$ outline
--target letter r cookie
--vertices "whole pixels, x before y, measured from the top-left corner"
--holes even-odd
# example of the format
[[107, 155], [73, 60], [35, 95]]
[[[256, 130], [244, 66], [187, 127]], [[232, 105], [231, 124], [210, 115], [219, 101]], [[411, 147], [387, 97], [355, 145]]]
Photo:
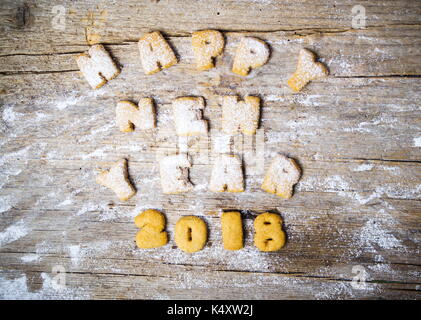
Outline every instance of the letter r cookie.
[[277, 155], [272, 161], [268, 169], [264, 178], [261, 188], [267, 192], [275, 194], [283, 198], [288, 199], [292, 197], [293, 190], [293, 186], [298, 182], [301, 175], [301, 171], [298, 165], [294, 160], [287, 157], [283, 155]]

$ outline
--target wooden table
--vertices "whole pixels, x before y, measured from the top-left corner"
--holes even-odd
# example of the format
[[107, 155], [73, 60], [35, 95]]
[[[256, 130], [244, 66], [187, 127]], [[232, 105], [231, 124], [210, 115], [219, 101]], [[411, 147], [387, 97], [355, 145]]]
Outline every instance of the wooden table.
[[[412, 0], [358, 1], [365, 7], [366, 28], [352, 29], [354, 1], [241, 0], [207, 1], [60, 1], [56, 4], [46, 0], [30, 1], [2, 0], [0, 6], [0, 98], [1, 104], [0, 213], [0, 298], [49, 298], [248, 299], [293, 299], [420, 298], [421, 147], [420, 112], [421, 86], [421, 2]], [[194, 164], [190, 172], [195, 188], [193, 192], [174, 196], [162, 195], [156, 158], [157, 154], [181, 151], [185, 145], [174, 137], [171, 102], [176, 97], [186, 95], [203, 96], [206, 100], [205, 117], [216, 135], [220, 127], [220, 96], [225, 94], [256, 95], [261, 96], [263, 109], [259, 133], [264, 139], [265, 169], [276, 152], [298, 159], [304, 173], [291, 200], [283, 200], [259, 189], [264, 174], [253, 164], [257, 143], [237, 137], [230, 148], [244, 157], [247, 191], [240, 194], [217, 194], [207, 191], [215, 139], [188, 139], [187, 144]], [[123, 69], [121, 75], [98, 90], [91, 90], [76, 66], [74, 56], [87, 50], [90, 43], [103, 43]], [[152, 76], [143, 75], [136, 43], [141, 35], [152, 30], [161, 30], [178, 54], [178, 65]], [[142, 97], [154, 97], [157, 106], [158, 128], [155, 132], [120, 133], [115, 125], [115, 105], [121, 99], [137, 101]], [[146, 208], [161, 209], [167, 217], [170, 242], [165, 247], [154, 250], [138, 250], [133, 240], [137, 232], [132, 218]], [[216, 68], [206, 72], [196, 72], [190, 42], [191, 31], [208, 28], [224, 31], [227, 42], [223, 57], [217, 60]], [[269, 63], [243, 78], [229, 71], [238, 39], [245, 35], [256, 36], [266, 41], [272, 49]], [[253, 217], [263, 211], [278, 212], [283, 218], [288, 238], [287, 245], [277, 253], [261, 253], [253, 245]], [[313, 50], [330, 69], [329, 78], [313, 82], [300, 93], [293, 94], [285, 83], [295, 68], [299, 50], [304, 47]], [[209, 239], [204, 251], [187, 255], [176, 247], [173, 234], [174, 226], [179, 217], [192, 214], [202, 217], [208, 223]], [[128, 158], [130, 176], [139, 193], [127, 202], [119, 202], [111, 191], [94, 183], [97, 172], [123, 157]], [[223, 251], [220, 230], [220, 210], [242, 209], [246, 235], [245, 249], [237, 252]], [[210, 157], [200, 157], [208, 149]]]

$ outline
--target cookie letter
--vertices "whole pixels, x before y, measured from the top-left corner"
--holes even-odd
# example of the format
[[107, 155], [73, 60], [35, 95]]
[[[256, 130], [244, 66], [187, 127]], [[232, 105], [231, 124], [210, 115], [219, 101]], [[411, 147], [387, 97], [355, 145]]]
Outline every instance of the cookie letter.
[[192, 166], [186, 154], [178, 154], [164, 157], [160, 160], [160, 170], [161, 182], [163, 193], [168, 194], [174, 194], [186, 192], [190, 191], [194, 187], [189, 180], [189, 168]]
[[186, 252], [191, 253], [196, 252], [200, 250], [205, 246], [207, 239], [207, 228], [205, 222], [201, 219], [197, 217], [193, 216], [186, 216], [179, 219], [176, 224], [175, 229], [175, 241], [178, 247], [182, 250]]
[[223, 212], [221, 218], [222, 230], [222, 234], [224, 249], [229, 250], [238, 250], [243, 248], [243, 232], [242, 221], [240, 212]]
[[251, 37], [243, 37], [236, 51], [233, 64], [232, 71], [240, 75], [245, 76], [249, 73], [250, 69], [259, 67], [263, 65], [268, 61], [269, 55], [269, 48], [265, 42], [259, 39]]
[[316, 79], [326, 77], [329, 73], [327, 68], [323, 64], [319, 62], [315, 62], [317, 56], [312, 52], [306, 49], [301, 49], [299, 55], [298, 62], [296, 70], [289, 80], [288, 79], [288, 84], [293, 91], [298, 92], [310, 81]]
[[80, 54], [76, 57], [76, 61], [80, 70], [91, 87], [94, 89], [100, 88], [102, 86], [108, 81], [113, 79], [119, 75], [120, 71], [119, 69], [103, 46], [99, 44], [90, 47], [87, 53]]
[[121, 201], [125, 201], [132, 197], [136, 192], [136, 191], [130, 182], [128, 176], [127, 159], [122, 159], [117, 162], [107, 171], [103, 171], [96, 177], [96, 182], [101, 185], [109, 188], [113, 190]]
[[229, 155], [223, 154], [219, 155], [215, 162], [212, 170], [211, 175], [209, 186], [209, 190], [213, 192], [243, 192], [244, 188], [243, 175], [241, 161], [238, 157], [234, 155]]
[[301, 171], [298, 165], [294, 160], [282, 155], [277, 155], [272, 161], [264, 178], [261, 188], [267, 192], [275, 194], [283, 198], [288, 199], [292, 197], [293, 187], [298, 181], [301, 175]]
[[173, 51], [169, 45], [163, 37], [160, 32], [154, 31], [156, 32], [147, 33], [139, 40], [138, 45], [142, 64], [145, 74], [149, 75], [158, 72], [163, 69], [168, 68], [173, 65], [177, 63], [176, 57]]
[[129, 101], [118, 101], [116, 109], [116, 121], [117, 125], [122, 132], [130, 132], [134, 130], [134, 126], [140, 130], [145, 130], [150, 129], [155, 127], [155, 114], [154, 109], [153, 102], [151, 98], [144, 98], [139, 101], [138, 106], [133, 103]]
[[139, 248], [147, 249], [151, 248], [155, 248], [163, 246], [168, 243], [168, 235], [164, 228], [166, 223], [164, 215], [160, 211], [150, 209], [143, 212], [137, 216], [134, 221], [137, 227], [141, 229], [136, 236], [136, 243]]
[[192, 45], [196, 61], [197, 69], [200, 70], [206, 70], [210, 69], [214, 67], [213, 59], [222, 53], [224, 46], [224, 38], [222, 34], [218, 31], [214, 30], [204, 30], [192, 33]]
[[256, 133], [260, 114], [260, 98], [252, 96], [245, 97], [244, 101], [239, 101], [238, 96], [224, 96], [222, 106], [222, 130], [228, 134], [236, 134], [240, 130], [243, 134], [252, 135]]
[[254, 227], [255, 231], [254, 242], [255, 246], [261, 251], [276, 251], [280, 249], [284, 246], [286, 237], [284, 232], [282, 229], [282, 220], [280, 216], [273, 213], [266, 212], [257, 216], [254, 221]]
[[174, 119], [176, 131], [178, 136], [189, 136], [205, 134], [207, 133], [207, 122], [202, 119], [202, 115], [204, 107], [204, 99], [201, 97], [181, 97], [174, 100], [172, 104], [173, 110]]

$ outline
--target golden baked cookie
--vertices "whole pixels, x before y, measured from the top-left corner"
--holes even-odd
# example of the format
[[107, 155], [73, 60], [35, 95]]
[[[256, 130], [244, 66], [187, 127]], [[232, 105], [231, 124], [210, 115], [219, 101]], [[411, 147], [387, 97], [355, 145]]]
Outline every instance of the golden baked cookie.
[[254, 69], [259, 67], [263, 65], [267, 62], [269, 58], [270, 52], [268, 45], [263, 41], [259, 39], [252, 37], [243, 37], [240, 42], [237, 48], [234, 59], [232, 70], [233, 72], [242, 76], [248, 75], [250, 69]]
[[244, 192], [244, 183], [242, 165], [241, 160], [238, 156], [234, 155], [221, 154], [216, 158], [212, 169], [210, 181], [209, 186], [209, 190], [213, 192]]
[[207, 228], [206, 224], [203, 220], [198, 217], [194, 216], [184, 216], [177, 221], [175, 228], [175, 241], [178, 247], [182, 250], [186, 252], [191, 253], [196, 252], [200, 250], [205, 246], [207, 239]]
[[138, 45], [139, 50], [142, 64], [145, 74], [150, 75], [160, 71], [173, 65], [177, 63], [177, 59], [173, 51], [169, 45], [160, 32], [156, 31], [155, 32], [147, 33], [139, 40]]
[[266, 212], [257, 216], [254, 221], [254, 227], [255, 231], [254, 242], [255, 246], [261, 251], [276, 251], [280, 249], [284, 246], [286, 239], [285, 233], [282, 229], [282, 221], [281, 217], [277, 214]]
[[160, 164], [160, 170], [161, 184], [163, 193], [168, 194], [176, 194], [186, 192], [192, 190], [193, 186], [189, 179], [189, 168], [192, 166], [188, 158], [187, 154], [176, 154], [163, 157], [159, 162]]
[[244, 101], [239, 101], [239, 96], [224, 96], [222, 104], [222, 132], [229, 134], [235, 134], [239, 132], [248, 135], [255, 135], [258, 126], [260, 114], [260, 97], [248, 96], [244, 98]]
[[100, 88], [102, 86], [108, 81], [113, 79], [120, 74], [120, 70], [113, 60], [109, 54], [102, 45], [98, 44], [90, 47], [87, 53], [82, 53], [76, 57], [76, 61], [80, 70], [91, 87], [94, 89]]
[[241, 214], [242, 213], [234, 211], [232, 212], [223, 212], [221, 217], [222, 233], [222, 237], [223, 241], [224, 249], [229, 250], [238, 250], [243, 248], [243, 230]]
[[298, 182], [301, 175], [301, 171], [299, 166], [294, 160], [283, 155], [277, 155], [272, 161], [266, 173], [261, 187], [264, 191], [275, 194], [285, 199], [288, 199], [292, 197], [293, 190], [293, 186]]
[[136, 192], [135, 188], [132, 185], [129, 180], [128, 176], [127, 159], [121, 159], [112, 166], [109, 170], [103, 171], [97, 176], [96, 181], [99, 184], [113, 190], [121, 201], [125, 201], [132, 197]]
[[208, 130], [208, 125], [206, 120], [203, 120], [203, 112], [205, 105], [203, 97], [180, 97], [175, 99], [172, 104], [174, 120], [176, 131], [178, 136], [185, 136], [206, 135]]
[[192, 46], [196, 62], [196, 66], [198, 70], [206, 70], [210, 69], [214, 67], [214, 59], [222, 53], [224, 48], [224, 38], [221, 32], [214, 30], [203, 30], [192, 33]]
[[136, 236], [136, 243], [139, 248], [147, 249], [151, 248], [155, 248], [163, 246], [168, 243], [168, 235], [165, 229], [166, 222], [165, 217], [162, 213], [156, 210], [150, 209], [144, 211], [135, 217], [134, 221], [137, 227], [141, 229]]
[[306, 85], [312, 80], [321, 78], [326, 77], [329, 73], [328, 69], [321, 63], [316, 61], [316, 55], [309, 50], [305, 49], [301, 49], [299, 55], [298, 62], [296, 70], [289, 80], [288, 79], [288, 84], [293, 91], [298, 92]]
[[152, 98], [144, 98], [139, 101], [137, 106], [133, 103], [129, 101], [118, 101], [116, 108], [116, 122], [118, 127], [120, 131], [125, 132], [130, 132], [134, 130], [134, 127], [139, 130], [146, 130], [150, 129], [155, 128], [155, 124], [156, 120], [154, 107]]

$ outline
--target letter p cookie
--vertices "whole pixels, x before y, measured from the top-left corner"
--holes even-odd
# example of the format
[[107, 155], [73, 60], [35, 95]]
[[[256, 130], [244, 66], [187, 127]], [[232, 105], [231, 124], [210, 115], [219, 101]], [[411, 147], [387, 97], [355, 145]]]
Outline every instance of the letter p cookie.
[[265, 42], [259, 39], [251, 37], [243, 37], [236, 51], [233, 64], [232, 71], [242, 76], [247, 76], [250, 70], [264, 65], [268, 61], [270, 52], [269, 48]]
[[223, 50], [224, 46], [224, 40], [223, 36], [219, 31], [213, 30], [204, 30], [192, 33], [192, 43], [193, 51], [195, 56], [197, 68], [199, 70], [207, 70], [213, 68], [214, 64], [213, 59], [221, 54]]

